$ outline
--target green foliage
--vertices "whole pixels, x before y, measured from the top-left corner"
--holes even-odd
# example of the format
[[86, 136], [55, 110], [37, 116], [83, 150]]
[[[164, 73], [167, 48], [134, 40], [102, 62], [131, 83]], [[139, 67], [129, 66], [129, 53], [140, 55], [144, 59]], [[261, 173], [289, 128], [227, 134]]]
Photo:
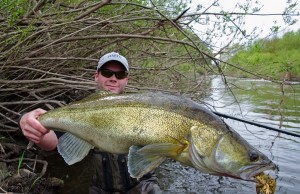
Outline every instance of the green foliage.
[[42, 178], [40, 176], [35, 179], [34, 180], [31, 185], [30, 188], [31, 189], [38, 184], [38, 181]]
[[0, 0], [1, 15], [3, 18], [7, 18], [7, 23], [11, 26], [15, 25], [19, 20], [27, 11], [26, 7], [28, 7], [28, 2], [30, 1], [24, 0], [2, 0], [1, 2]]
[[25, 151], [23, 151], [23, 152], [19, 159], [18, 166], [18, 175], [20, 175], [20, 169], [23, 162], [24, 156]]
[[151, 0], [153, 1], [145, 0], [137, 0], [138, 3], [147, 6], [155, 6], [155, 7], [160, 9], [161, 10], [165, 10], [165, 12], [166, 16], [170, 17], [174, 16], [175, 17], [187, 8], [188, 4], [192, 3], [191, 2], [191, 0], [179, 0], [181, 1], [175, 0], [171, 0], [167, 1], [163, 0]]
[[[240, 51], [233, 56], [227, 61], [233, 64], [237, 64], [241, 67], [248, 70], [260, 73], [264, 75], [273, 77], [274, 78], [281, 79], [288, 72], [297, 77], [300, 77], [300, 60], [299, 56], [300, 50], [300, 29], [296, 32], [288, 32], [281, 37], [282, 38], [275, 37], [269, 40], [258, 40], [256, 41], [246, 49]], [[233, 68], [229, 68], [228, 73], [236, 74], [241, 72]], [[246, 76], [245, 72], [242, 76]]]
[[10, 37], [5, 40], [4, 44], [5, 46], [8, 45], [17, 44], [15, 43], [20, 42], [28, 37], [32, 32], [35, 29], [34, 26], [30, 25], [27, 26], [22, 28], [19, 26], [15, 26], [16, 30], [17, 33], [16, 33]]

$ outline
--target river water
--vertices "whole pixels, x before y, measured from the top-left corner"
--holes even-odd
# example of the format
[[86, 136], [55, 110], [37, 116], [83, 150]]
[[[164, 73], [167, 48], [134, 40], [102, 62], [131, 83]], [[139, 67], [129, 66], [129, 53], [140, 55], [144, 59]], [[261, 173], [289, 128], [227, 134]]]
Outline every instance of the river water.
[[[204, 100], [206, 105], [210, 108], [218, 112], [245, 119], [273, 127], [278, 128], [300, 134], [300, 85], [286, 86], [282, 87], [277, 84], [262, 80], [256, 80], [227, 78], [228, 85], [231, 89], [231, 91], [226, 88], [224, 83], [220, 77], [214, 77], [211, 82], [211, 89]], [[291, 194], [300, 192], [300, 170], [298, 162], [300, 161], [300, 138], [287, 135], [235, 121], [229, 119], [225, 119], [226, 124], [227, 123], [252, 145], [269, 157], [280, 169], [276, 172], [270, 172], [271, 176], [277, 179], [277, 184], [276, 193], [286, 193]], [[160, 180], [161, 187], [165, 193], [173, 194], [196, 193], [231, 193], [252, 194], [256, 193], [255, 188], [255, 183], [226, 177], [215, 176], [202, 173], [195, 169], [183, 166], [177, 162], [171, 161], [167, 161], [157, 169], [157, 174]], [[55, 156], [52, 161], [49, 157], [49, 176], [55, 176], [65, 180], [65, 186], [61, 193], [87, 193], [87, 190], [91, 176], [90, 157], [79, 163], [69, 167], [65, 165], [61, 158]]]

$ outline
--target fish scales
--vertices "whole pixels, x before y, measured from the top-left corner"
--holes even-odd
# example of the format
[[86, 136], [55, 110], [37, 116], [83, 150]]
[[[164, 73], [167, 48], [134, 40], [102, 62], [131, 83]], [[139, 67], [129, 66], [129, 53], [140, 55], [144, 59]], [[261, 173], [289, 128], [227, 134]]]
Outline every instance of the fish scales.
[[[57, 130], [70, 131], [78, 136], [82, 136], [81, 131], [84, 130], [85, 134], [83, 138], [100, 149], [106, 151], [113, 153], [128, 153], [128, 148], [132, 145], [144, 145], [152, 143], [170, 142], [174, 143], [183, 142], [191, 126], [195, 125], [203, 127], [203, 140], [212, 138], [216, 133], [208, 122], [202, 123], [194, 119], [196, 117], [203, 117], [193, 103], [185, 100], [167, 96], [167, 97], [158, 98], [152, 95], [144, 96], [128, 95], [122, 96], [111, 96], [103, 97], [94, 101], [88, 101], [78, 102], [62, 108], [55, 113], [51, 113], [51, 118], [56, 118], [55, 122], [49, 121], [50, 125], [47, 125], [46, 121], [42, 121], [45, 127], [53, 128]], [[111, 140], [113, 137], [116, 142], [114, 145]], [[112, 144], [109, 148], [106, 144]], [[205, 150], [210, 151], [206, 146]], [[211, 119], [207, 119], [209, 122]]]
[[89, 150], [94, 146], [101, 150], [112, 153], [128, 153], [129, 158], [128, 169], [132, 177], [139, 178], [146, 173], [155, 168], [168, 157], [207, 173], [249, 180], [254, 176], [266, 170], [275, 168], [275, 164], [270, 161], [267, 157], [245, 141], [241, 136], [232, 129], [217, 116], [197, 103], [181, 96], [155, 92], [124, 94], [117, 95], [105, 92], [99, 92], [66, 106], [49, 111], [41, 116], [39, 120], [46, 128], [66, 132], [59, 140], [58, 149], [68, 164], [72, 164], [83, 159]]
[[[191, 126], [196, 125], [207, 127], [201, 123], [178, 114], [160, 109], [140, 107], [136, 106], [132, 107], [110, 107], [102, 108], [100, 112], [97, 106], [95, 106], [89, 110], [66, 110], [58, 112], [51, 117], [56, 117], [55, 122], [50, 120], [51, 128], [64, 131], [71, 131], [76, 135], [81, 137], [102, 150], [113, 153], [128, 153], [128, 148], [132, 145], [144, 145], [152, 143], [170, 142], [174, 143], [183, 142]], [[203, 139], [208, 138], [207, 131], [205, 131], [204, 135]], [[43, 120], [43, 124], [47, 127], [47, 123]], [[85, 134], [82, 134], [81, 130], [85, 130]], [[112, 138], [116, 143], [112, 144]], [[112, 146], [107, 147], [108, 143]]]

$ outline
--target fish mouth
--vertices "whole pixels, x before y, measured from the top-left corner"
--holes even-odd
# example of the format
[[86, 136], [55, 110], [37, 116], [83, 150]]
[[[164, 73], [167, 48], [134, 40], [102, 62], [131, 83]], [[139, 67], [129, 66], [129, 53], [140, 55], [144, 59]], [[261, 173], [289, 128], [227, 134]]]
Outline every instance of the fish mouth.
[[269, 170], [273, 170], [277, 169], [276, 165], [272, 162], [270, 162], [267, 164], [255, 165], [251, 165], [244, 167], [240, 169], [240, 178], [244, 180], [246, 180], [253, 181], [255, 176], [262, 172]]

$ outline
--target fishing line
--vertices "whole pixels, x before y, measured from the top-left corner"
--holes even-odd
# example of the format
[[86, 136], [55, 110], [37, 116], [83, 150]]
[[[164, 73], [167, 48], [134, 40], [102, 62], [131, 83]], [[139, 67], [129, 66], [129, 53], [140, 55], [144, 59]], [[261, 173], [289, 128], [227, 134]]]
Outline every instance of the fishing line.
[[224, 118], [226, 118], [242, 122], [256, 126], [263, 128], [269, 129], [270, 130], [279, 132], [285, 134], [297, 137], [300, 137], [300, 134], [295, 133], [287, 131], [286, 131], [276, 128], [261, 124], [250, 121], [243, 119], [235, 117], [221, 113], [213, 111], [214, 114], [215, 112], [215, 114]]

